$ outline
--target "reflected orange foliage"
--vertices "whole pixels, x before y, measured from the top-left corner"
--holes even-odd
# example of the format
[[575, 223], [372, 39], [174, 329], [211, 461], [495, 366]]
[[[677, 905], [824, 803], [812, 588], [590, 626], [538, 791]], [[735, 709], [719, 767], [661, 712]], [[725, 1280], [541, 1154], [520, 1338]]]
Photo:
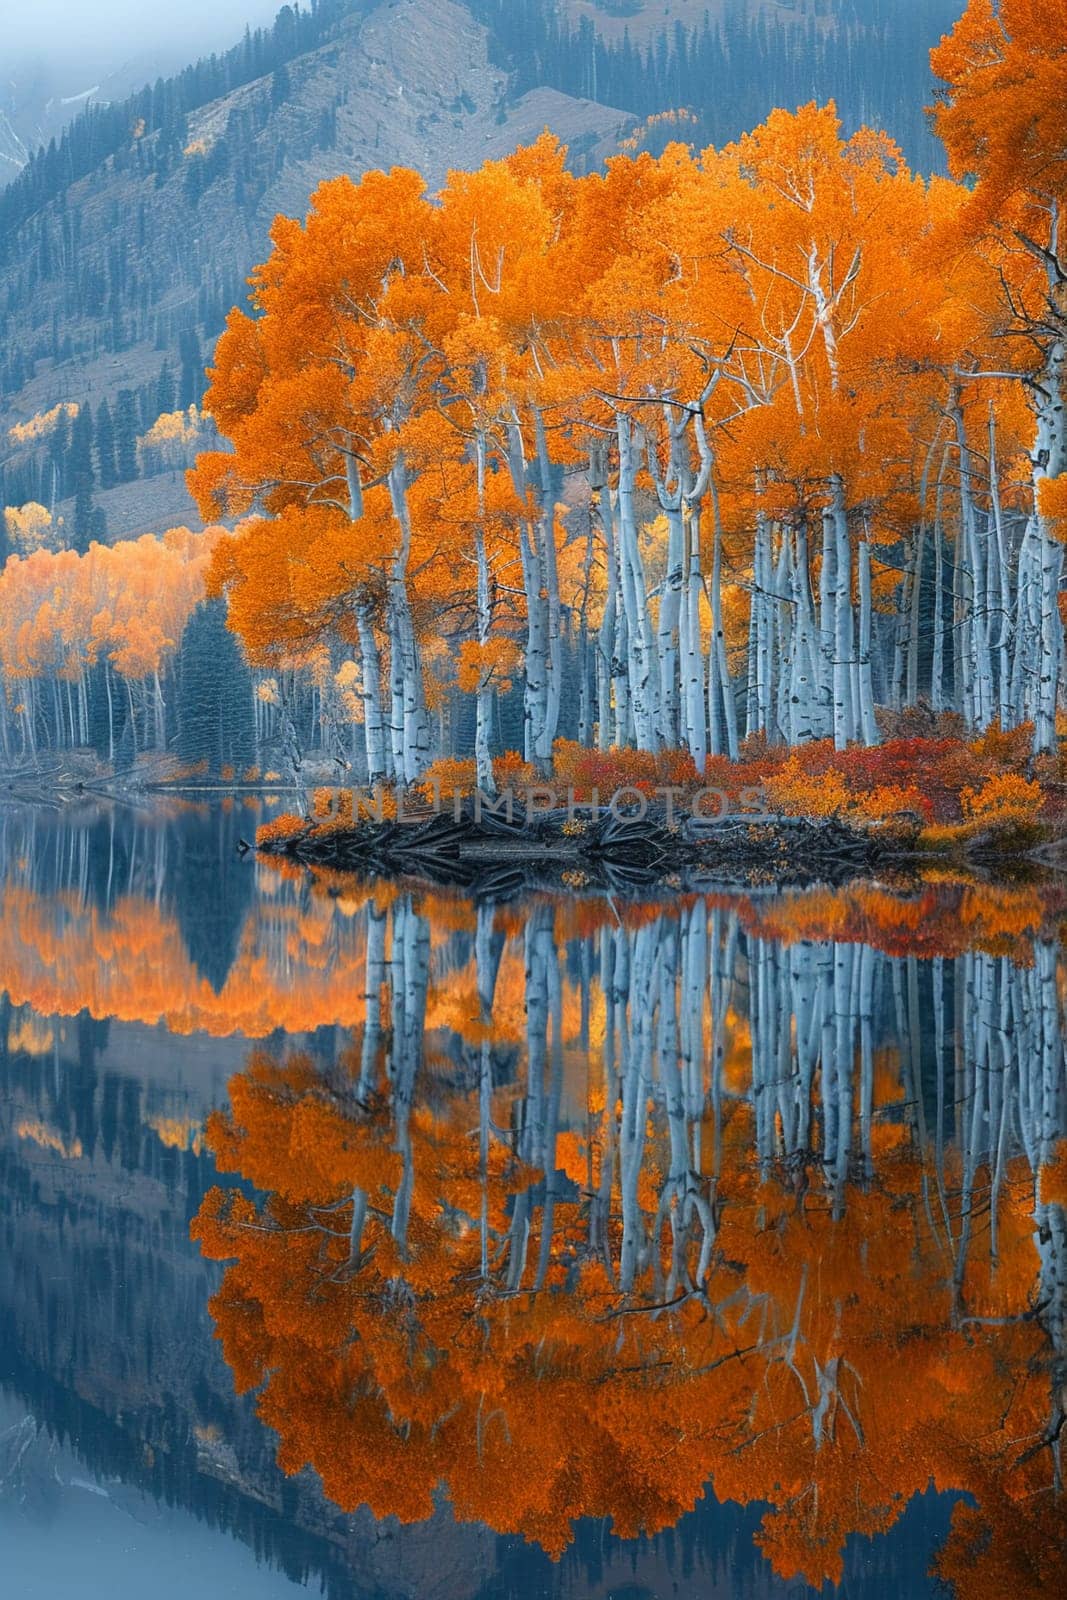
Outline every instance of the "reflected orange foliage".
[[[1036, 1265], [1027, 1212], [1027, 1173], [1015, 1171], [1005, 1197], [998, 1269], [975, 1263], [962, 1289], [964, 1303], [1009, 1324], [995, 1330], [952, 1316], [952, 1292], [921, 1201], [922, 1169], [913, 1150], [890, 1139], [871, 1189], [850, 1191], [846, 1216], [836, 1218], [816, 1179], [802, 1201], [782, 1174], [760, 1181], [746, 1150], [748, 1130], [735, 1122], [718, 1190], [724, 1205], [706, 1294], [658, 1317], [655, 1274], [628, 1300], [582, 1243], [588, 1210], [579, 1198], [559, 1206], [547, 1274], [512, 1293], [479, 1272], [477, 1158], [460, 1109], [416, 1119], [416, 1190], [409, 1246], [398, 1252], [387, 1224], [400, 1174], [383, 1115], [330, 1106], [303, 1066], [256, 1066], [232, 1084], [233, 1110], [208, 1131], [218, 1159], [273, 1194], [263, 1211], [213, 1190], [193, 1229], [208, 1255], [233, 1260], [212, 1310], [239, 1388], [260, 1388], [259, 1415], [281, 1434], [280, 1463], [290, 1473], [311, 1464], [338, 1505], [413, 1520], [429, 1516], [437, 1484], [445, 1483], [458, 1515], [563, 1551], [575, 1518], [610, 1516], [620, 1536], [672, 1526], [711, 1481], [719, 1498], [772, 1502], [759, 1543], [780, 1576], [814, 1583], [841, 1578], [841, 1547], [851, 1534], [887, 1531], [911, 1497], [933, 1484], [978, 1493], [981, 1508], [960, 1513], [942, 1565], [964, 1596], [995, 1592], [971, 1586], [959, 1550], [993, 1519], [997, 1538], [1015, 1544], [1002, 1496], [1025, 1503], [1035, 1483], [1048, 1482], [1044, 1464], [1013, 1468], [1017, 1439], [1041, 1435], [1049, 1403], [1040, 1329], [1025, 1316]], [[507, 1196], [523, 1178], [498, 1156], [486, 1195], [493, 1239], [508, 1237]], [[357, 1254], [351, 1249], [352, 1189], [366, 1192], [369, 1218]], [[569, 1139], [560, 1166], [580, 1186], [588, 1168], [581, 1138]], [[606, 1151], [596, 1141], [592, 1172], [601, 1172]], [[656, 1160], [646, 1201], [656, 1203]]]
[[[686, 1102], [669, 1012], [644, 989], [651, 951], [668, 973], [682, 927], [661, 907], [601, 935], [575, 934], [545, 898], [476, 923], [505, 937], [488, 1006], [484, 956], [456, 970], [433, 967], [420, 1002], [394, 974], [379, 994], [380, 1009], [333, 1068], [257, 1053], [206, 1131], [221, 1170], [238, 1172], [267, 1198], [212, 1190], [193, 1226], [205, 1254], [229, 1263], [211, 1312], [239, 1389], [258, 1391], [258, 1414], [280, 1435], [279, 1462], [288, 1473], [312, 1466], [339, 1507], [423, 1520], [443, 1485], [458, 1516], [563, 1552], [579, 1517], [608, 1517], [623, 1537], [673, 1526], [711, 1483], [719, 1498], [770, 1504], [758, 1542], [782, 1579], [839, 1581], [847, 1538], [885, 1532], [929, 1485], [973, 1494], [977, 1508], [958, 1511], [941, 1566], [962, 1600], [986, 1600], [998, 1574], [1031, 1572], [1033, 1526], [1050, 1517], [1049, 1409], [1058, 1371], [1039, 1297], [1050, 1292], [1042, 1230], [1065, 1236], [1058, 1198], [1059, 1155], [1038, 1181], [1025, 1153], [1009, 1151], [994, 1177], [918, 1132], [898, 1055], [883, 1049], [872, 1063], [866, 1172], [853, 1163], [843, 1179], [814, 1147], [792, 1150], [779, 1113], [770, 1153], [757, 1154], [756, 1025], [728, 1009], [718, 1018], [724, 1100]], [[976, 909], [981, 890], [927, 891], [902, 920], [899, 898], [864, 885], [844, 896], [798, 896], [743, 914], [755, 942], [770, 935], [851, 942], [867, 931], [893, 949], [922, 938], [1020, 941], [1041, 931], [1041, 899], [1022, 890]], [[586, 1004], [558, 957], [562, 935], [600, 952]], [[413, 907], [401, 897], [392, 909], [394, 961], [410, 961]], [[554, 1134], [544, 1143], [547, 1098], [564, 1088], [564, 1068], [579, 1077]], [[629, 963], [622, 994], [604, 987], [608, 946]], [[411, 1051], [409, 1003], [427, 1027], [424, 1075]], [[427, 923], [426, 946], [447, 963], [451, 941]], [[811, 1083], [812, 1114], [828, 1115], [827, 1084]], [[491, 1070], [517, 1048], [519, 1074]], [[693, 1165], [695, 1146], [716, 1153], [708, 1169]], [[654, 1027], [651, 1057], [631, 1054]], [[1050, 1553], [1039, 1569], [1051, 1581], [1060, 1558]]]

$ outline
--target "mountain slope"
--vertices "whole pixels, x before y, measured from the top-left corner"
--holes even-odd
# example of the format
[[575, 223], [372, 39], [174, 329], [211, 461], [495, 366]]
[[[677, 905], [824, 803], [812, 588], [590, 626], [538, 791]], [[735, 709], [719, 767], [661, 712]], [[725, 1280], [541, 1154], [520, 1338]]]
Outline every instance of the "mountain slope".
[[[270, 222], [278, 211], [303, 215], [311, 192], [324, 177], [399, 164], [417, 167], [436, 186], [450, 168], [501, 155], [550, 127], [569, 144], [576, 161], [600, 161], [631, 120], [621, 113], [539, 85], [515, 97], [508, 73], [490, 61], [488, 31], [456, 0], [388, 0], [351, 7], [315, 48], [147, 133], [135, 128], [99, 164], [20, 221], [0, 259], [0, 299], [7, 335], [0, 366], [0, 463], [4, 504], [50, 499], [47, 450], [12, 447], [10, 426], [64, 402], [114, 405], [121, 388], [137, 392], [140, 429], [155, 420], [162, 367], [199, 376], [230, 305], [244, 296], [247, 273], [267, 252]], [[121, 489], [108, 493], [108, 532], [112, 538], [144, 524], [133, 484], [127, 508]], [[192, 514], [178, 478], [173, 511]], [[199, 385], [177, 397], [182, 405], [199, 397]]]
[[[0, 41], [0, 187], [15, 177], [36, 150], [56, 137], [90, 104], [105, 106], [120, 104], [145, 85], [181, 71], [191, 59], [225, 51], [245, 25], [252, 29], [273, 22], [280, 0], [185, 0], [180, 7], [148, 8], [133, 0], [113, 0], [105, 7], [72, 0], [31, 0], [19, 7], [10, 6], [10, 22]], [[116, 2], [125, 13], [116, 16]]]
[[814, 9], [814, 0], [561, 0], [560, 10], [577, 26], [585, 19], [607, 40], [618, 41], [627, 32], [636, 40], [646, 42], [679, 24], [688, 29], [700, 26], [705, 13], [718, 20], [730, 9], [742, 9], [748, 14], [785, 14], [792, 18], [806, 9]]
[[98, 75], [87, 68], [76, 75], [70, 68], [60, 74], [45, 63], [29, 63], [10, 72], [0, 90], [0, 187], [14, 179], [27, 165], [33, 152], [58, 136], [89, 104], [105, 104], [126, 98], [136, 88], [173, 67], [173, 62], [147, 57], [108, 73]]
[[665, 110], [686, 108], [693, 116], [689, 136], [697, 143], [721, 145], [761, 122], [775, 105], [791, 109], [808, 102], [834, 100], [849, 132], [863, 124], [886, 129], [920, 171], [942, 167], [944, 155], [927, 124], [924, 109], [935, 93], [928, 53], [961, 12], [963, 0], [700, 0], [468, 0], [475, 12], [491, 23], [523, 85], [546, 81], [565, 91], [607, 101], [643, 117]]

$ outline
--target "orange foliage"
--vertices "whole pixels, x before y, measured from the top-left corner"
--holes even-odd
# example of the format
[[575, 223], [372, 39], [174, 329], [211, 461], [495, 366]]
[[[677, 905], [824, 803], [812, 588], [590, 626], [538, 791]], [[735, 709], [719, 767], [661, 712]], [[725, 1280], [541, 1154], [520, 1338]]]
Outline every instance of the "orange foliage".
[[48, 674], [74, 679], [98, 660], [107, 659], [120, 676], [136, 680], [149, 676], [175, 653], [187, 618], [204, 595], [205, 574], [221, 529], [210, 529], [199, 535], [177, 527], [159, 538], [148, 536], [107, 547], [93, 543], [86, 555], [40, 550], [24, 559], [12, 557], [0, 575], [0, 667], [9, 679], [34, 678]]
[[1045, 798], [1040, 784], [1009, 771], [988, 779], [979, 791], [969, 788], [963, 789], [960, 798], [963, 814], [966, 819], [987, 819], [1020, 816], [1029, 821], [1041, 807]]
[[[944, 451], [944, 416], [956, 403], [997, 423], [1008, 499], [1026, 500], [1013, 475], [1027, 448], [1025, 406], [1005, 379], [964, 380], [991, 340], [1001, 261], [956, 248], [969, 193], [963, 183], [915, 178], [890, 138], [866, 128], [845, 139], [833, 104], [781, 111], [722, 151], [670, 144], [659, 158], [633, 150], [578, 178], [551, 135], [473, 172], [454, 172], [434, 199], [417, 173], [401, 168], [322, 183], [303, 222], [276, 218], [270, 256], [252, 276], [251, 314], [234, 310], [217, 348], [205, 409], [233, 448], [202, 453], [188, 480], [203, 513], [250, 516], [218, 549], [211, 575], [254, 662], [306, 666], [323, 639], [405, 663], [405, 718], [419, 722], [417, 748], [403, 756], [408, 783], [430, 762], [422, 719], [448, 682], [484, 701], [525, 667], [531, 723], [543, 673], [559, 699], [564, 614], [591, 640], [620, 601], [607, 584], [619, 547], [607, 524], [633, 517], [636, 571], [621, 583], [631, 655], [607, 697], [637, 693], [638, 654], [653, 677], [669, 647], [667, 697], [679, 691], [680, 622], [669, 622], [670, 496], [694, 558], [692, 640], [704, 671], [712, 635], [703, 577], [724, 564], [730, 578], [716, 588], [727, 667], [736, 679], [754, 615], [758, 527], [787, 562], [804, 530], [802, 583], [814, 592], [821, 562], [815, 531], [824, 517], [839, 516], [849, 605], [869, 572], [873, 610], [892, 610], [918, 533], [932, 517], [930, 464]], [[557, 752], [579, 789], [656, 784], [659, 766]], [[868, 782], [877, 813], [916, 808], [909, 778]], [[678, 740], [678, 714], [638, 730], [631, 737], [649, 751]], [[937, 501], [946, 530], [963, 519], [963, 491], [949, 482]], [[966, 142], [969, 112], [941, 108], [947, 139]], [[942, 68], [955, 82], [967, 42], [943, 46]], [[566, 503], [554, 506], [546, 493], [555, 470], [567, 474]], [[663, 420], [680, 403], [703, 431]], [[1059, 70], [1045, 46], [1037, 50], [1050, 84]], [[988, 2], [975, 3], [982, 39], [989, 33]], [[555, 722], [535, 752], [546, 764]], [[672, 782], [692, 779], [680, 756]], [[639, 464], [623, 468], [626, 437]], [[689, 733], [702, 765], [704, 733]], [[875, 737], [870, 703], [862, 737]], [[671, 644], [650, 638], [658, 621]]]
[[[526, 1169], [517, 1150], [494, 1139], [482, 1173], [463, 1095], [433, 1107], [417, 1099], [400, 1142], [378, 1065], [371, 1098], [359, 1103], [297, 1056], [283, 1066], [260, 1057], [231, 1084], [231, 1111], [212, 1120], [207, 1137], [220, 1163], [270, 1195], [263, 1206], [213, 1190], [192, 1228], [207, 1255], [231, 1262], [211, 1310], [239, 1388], [259, 1390], [259, 1415], [280, 1434], [279, 1464], [290, 1473], [312, 1465], [335, 1503], [409, 1521], [426, 1518], [443, 1483], [458, 1515], [563, 1551], [577, 1516], [611, 1516], [622, 1537], [672, 1526], [711, 1481], [719, 1497], [772, 1503], [758, 1542], [781, 1578], [840, 1581], [844, 1540], [886, 1531], [929, 1482], [976, 1493], [980, 1512], [960, 1512], [943, 1561], [955, 1571], [957, 1545], [981, 1524], [1003, 1539], [1001, 1496], [1023, 1503], [1048, 1474], [1017, 1462], [1014, 1441], [1042, 1429], [1050, 1392], [1042, 1334], [1026, 1314], [1037, 1264], [1026, 1213], [1034, 1192], [1024, 1163], [1012, 1162], [1004, 1179], [998, 1268], [973, 1257], [957, 1292], [946, 1275], [936, 1225], [921, 1197], [933, 1175], [900, 1126], [878, 1122], [875, 1181], [850, 1187], [841, 1210], [818, 1164], [756, 1171], [748, 1149], [752, 1128], [743, 1109], [725, 1127], [722, 1165], [713, 1187], [718, 1225], [703, 1292], [664, 1291], [662, 1274], [678, 1270], [666, 1239], [625, 1294], [617, 1285], [625, 1237], [613, 1221], [600, 1250], [586, 1238], [596, 1191], [608, 1175], [614, 1218], [622, 1206], [608, 1157], [613, 1116], [594, 1093], [585, 1130], [561, 1135], [554, 1160], [567, 1183], [549, 1219], [525, 1208], [542, 1173]], [[669, 1192], [666, 1128], [652, 1105], [638, 1202], [648, 1224]], [[515, 1278], [485, 1262], [481, 1229], [508, 1261], [520, 1214], [535, 1228], [528, 1269]], [[1005, 1328], [953, 1322], [953, 1294]], [[512, 1126], [511, 1091], [494, 1095], [494, 1124]], [[980, 1594], [959, 1568], [960, 1596]], [[398, 1239], [395, 1217], [403, 1193], [406, 1222]]]

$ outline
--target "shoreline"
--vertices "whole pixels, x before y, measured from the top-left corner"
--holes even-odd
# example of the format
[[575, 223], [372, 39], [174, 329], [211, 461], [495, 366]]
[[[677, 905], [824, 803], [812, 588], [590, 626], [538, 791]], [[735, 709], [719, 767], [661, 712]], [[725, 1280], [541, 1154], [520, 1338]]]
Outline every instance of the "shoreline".
[[458, 813], [434, 813], [421, 822], [368, 821], [349, 823], [282, 818], [260, 830], [256, 850], [262, 855], [335, 872], [421, 878], [479, 892], [507, 893], [548, 884], [574, 890], [599, 887], [618, 890], [696, 887], [700, 882], [770, 888], [818, 883], [841, 884], [858, 877], [887, 874], [917, 878], [924, 865], [957, 865], [1014, 876], [1041, 868], [1041, 863], [1020, 852], [991, 848], [988, 836], [970, 840], [966, 849], [932, 853], [917, 848], [918, 829], [912, 825], [858, 826], [843, 819], [734, 814], [723, 818], [669, 822], [664, 811], [650, 807], [641, 819], [611, 815], [577, 821], [566, 810], [517, 816], [511, 824], [463, 809]]

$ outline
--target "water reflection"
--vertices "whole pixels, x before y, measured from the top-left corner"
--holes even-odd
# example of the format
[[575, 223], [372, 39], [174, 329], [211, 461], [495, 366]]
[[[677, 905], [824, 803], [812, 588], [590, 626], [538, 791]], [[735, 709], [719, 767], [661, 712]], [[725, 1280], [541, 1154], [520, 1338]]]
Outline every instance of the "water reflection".
[[[8, 818], [0, 1040], [7, 1144], [0, 1173], [10, 1258], [0, 1278], [14, 1329], [2, 1371], [113, 1416], [147, 1457], [118, 1470], [151, 1491], [160, 1454], [170, 1459], [167, 1494], [240, 1526], [239, 1504], [259, 1504], [255, 1547], [345, 1594], [426, 1594], [432, 1569], [441, 1594], [591, 1597], [639, 1580], [635, 1593], [781, 1594], [840, 1580], [847, 1595], [934, 1593], [930, 1565], [961, 1599], [1067, 1589], [1059, 1491], [1067, 1367], [1062, 889], [941, 884], [897, 894], [876, 885], [765, 897], [708, 896], [643, 904], [543, 897], [501, 906], [399, 885], [319, 882], [240, 864], [232, 845], [252, 823], [230, 814], [74, 826]], [[400, 1519], [389, 1564], [371, 1519]]]

